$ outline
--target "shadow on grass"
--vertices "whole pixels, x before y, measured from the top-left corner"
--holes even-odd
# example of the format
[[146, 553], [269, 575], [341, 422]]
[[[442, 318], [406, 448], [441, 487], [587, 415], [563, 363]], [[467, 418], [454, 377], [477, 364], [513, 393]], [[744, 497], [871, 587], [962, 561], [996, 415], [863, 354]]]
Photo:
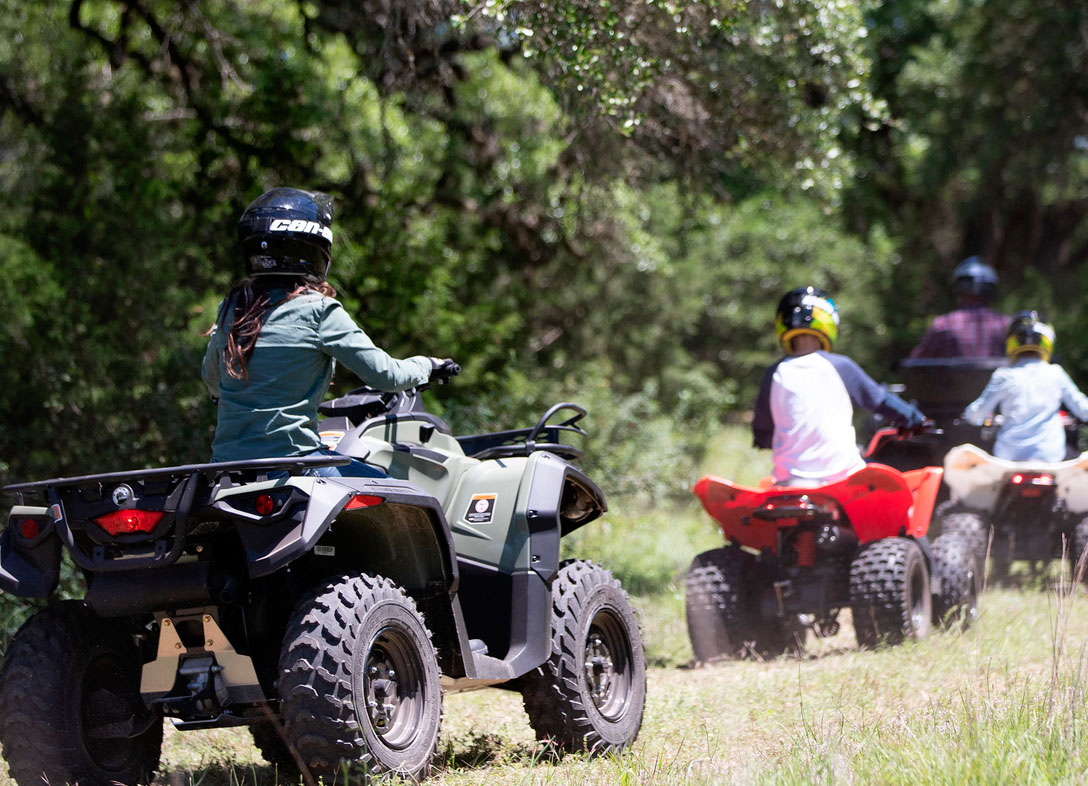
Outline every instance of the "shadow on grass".
[[515, 765], [523, 764], [528, 765], [555, 760], [557, 757], [547, 745], [510, 744], [497, 734], [484, 732], [475, 732], [462, 739], [448, 742], [445, 748], [436, 759], [436, 770], [466, 770], [481, 769], [499, 763]]
[[193, 769], [176, 769], [169, 771], [160, 771], [152, 782], [156, 785], [171, 786], [299, 786], [303, 783], [301, 777], [297, 772], [291, 773], [271, 764], [253, 765], [238, 765], [221, 764], [205, 766]]

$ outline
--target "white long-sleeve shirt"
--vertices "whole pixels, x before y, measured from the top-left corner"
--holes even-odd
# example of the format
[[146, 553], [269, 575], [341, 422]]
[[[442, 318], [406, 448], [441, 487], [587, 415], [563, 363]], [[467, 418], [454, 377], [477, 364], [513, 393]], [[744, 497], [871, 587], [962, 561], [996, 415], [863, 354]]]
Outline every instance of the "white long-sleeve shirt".
[[868, 411], [878, 411], [903, 422], [913, 424], [923, 422], [924, 416], [914, 406], [891, 394], [873, 380], [852, 360], [846, 356], [822, 351], [802, 355], [791, 355], [780, 360], [765, 371], [754, 413], [753, 426], [754, 445], [773, 449], [773, 477], [777, 483], [796, 482], [812, 485], [840, 480], [865, 466], [857, 446], [852, 420], [855, 405]]
[[994, 445], [994, 456], [1007, 460], [1057, 462], [1065, 458], [1066, 440], [1059, 412], [1063, 404], [1080, 420], [1088, 420], [1088, 398], [1076, 386], [1061, 366], [1050, 363], [1035, 355], [1021, 357], [1010, 366], [996, 369], [982, 394], [964, 411], [964, 418], [975, 425], [980, 425], [999, 408], [1004, 419]]

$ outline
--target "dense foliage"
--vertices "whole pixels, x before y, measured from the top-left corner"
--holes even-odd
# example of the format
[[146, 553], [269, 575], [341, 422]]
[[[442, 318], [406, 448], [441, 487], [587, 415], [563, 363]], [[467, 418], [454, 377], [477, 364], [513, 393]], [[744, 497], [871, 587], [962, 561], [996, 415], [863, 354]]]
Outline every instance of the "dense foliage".
[[1077, 298], [1084, 254], [1088, 11], [1074, 0], [804, 0], [799, 2], [622, 0], [544, 4], [505, 0], [168, 2], [164, 0], [0, 0], [0, 281], [7, 312], [0, 334], [0, 481], [193, 460], [206, 457], [214, 415], [197, 374], [206, 331], [217, 302], [239, 271], [232, 237], [238, 212], [265, 188], [286, 183], [328, 191], [337, 198], [334, 285], [374, 339], [394, 353], [454, 355], [467, 372], [435, 402], [459, 428], [519, 425], [560, 395], [591, 405], [591, 457], [609, 489], [658, 495], [682, 488], [711, 424], [750, 408], [760, 370], [777, 353], [769, 323], [776, 299], [787, 288], [810, 281], [833, 289], [844, 313], [842, 348], [880, 377], [918, 337], [928, 316], [950, 306], [947, 273], [967, 253], [988, 253], [1005, 279], [1004, 306], [1040, 305], [1056, 315], [1061, 353], [1076, 378], [1088, 369], [1088, 339], [1078, 327], [1087, 307]]

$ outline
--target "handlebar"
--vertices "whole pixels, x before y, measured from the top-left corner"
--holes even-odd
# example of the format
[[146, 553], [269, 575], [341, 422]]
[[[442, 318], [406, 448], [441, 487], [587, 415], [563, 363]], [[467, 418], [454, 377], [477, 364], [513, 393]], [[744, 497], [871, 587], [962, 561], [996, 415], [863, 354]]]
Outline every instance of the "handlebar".
[[451, 359], [447, 358], [437, 362], [432, 371], [429, 381], [438, 384], [444, 384], [449, 381], [452, 377], [460, 374], [462, 370], [460, 365], [455, 362]]

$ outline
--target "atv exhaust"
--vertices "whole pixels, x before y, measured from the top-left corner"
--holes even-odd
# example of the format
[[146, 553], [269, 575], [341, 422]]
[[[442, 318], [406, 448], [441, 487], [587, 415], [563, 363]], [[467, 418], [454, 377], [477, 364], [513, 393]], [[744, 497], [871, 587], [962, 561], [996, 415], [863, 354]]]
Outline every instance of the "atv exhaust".
[[236, 599], [238, 580], [213, 571], [209, 562], [176, 563], [157, 571], [141, 571], [137, 574], [125, 572], [95, 574], [85, 598], [89, 607], [102, 617], [121, 617], [150, 612], [197, 606], [229, 604]]

